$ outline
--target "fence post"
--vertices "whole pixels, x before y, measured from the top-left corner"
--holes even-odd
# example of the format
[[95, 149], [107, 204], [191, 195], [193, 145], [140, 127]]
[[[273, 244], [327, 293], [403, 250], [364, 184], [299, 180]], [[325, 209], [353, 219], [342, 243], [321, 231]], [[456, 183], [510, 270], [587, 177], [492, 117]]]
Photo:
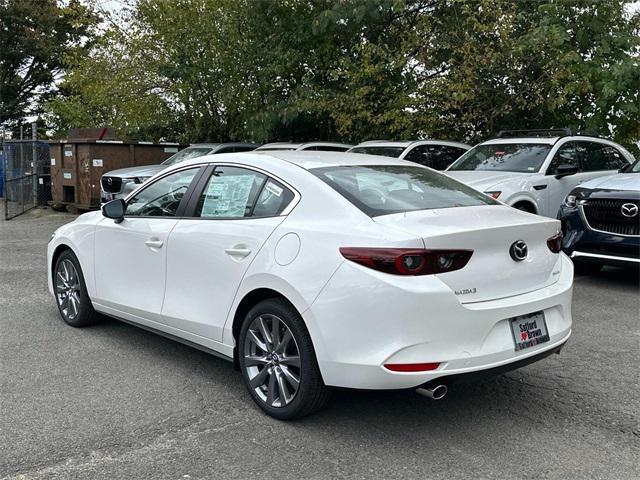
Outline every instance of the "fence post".
[[32, 169], [31, 167], [33, 181], [32, 196], [33, 206], [38, 206], [38, 199], [37, 195], [38, 187], [38, 169], [37, 167], [38, 155], [36, 142], [37, 138], [37, 123], [33, 121], [31, 125], [32, 135]]

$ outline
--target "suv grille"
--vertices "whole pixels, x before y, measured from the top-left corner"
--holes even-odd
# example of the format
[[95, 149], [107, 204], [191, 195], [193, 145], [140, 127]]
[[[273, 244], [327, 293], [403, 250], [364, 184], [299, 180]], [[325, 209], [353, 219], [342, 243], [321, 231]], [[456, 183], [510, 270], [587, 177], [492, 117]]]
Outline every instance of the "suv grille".
[[595, 200], [589, 200], [582, 206], [586, 221], [592, 229], [606, 232], [614, 234], [636, 236], [640, 236], [640, 215], [638, 214], [632, 217], [628, 217], [622, 214], [622, 205], [627, 204], [633, 204], [640, 209], [640, 202], [636, 200], [635, 201], [625, 200], [593, 199]]
[[110, 193], [119, 193], [122, 187], [122, 179], [119, 177], [113, 177], [103, 176], [101, 179], [101, 183], [103, 191]]

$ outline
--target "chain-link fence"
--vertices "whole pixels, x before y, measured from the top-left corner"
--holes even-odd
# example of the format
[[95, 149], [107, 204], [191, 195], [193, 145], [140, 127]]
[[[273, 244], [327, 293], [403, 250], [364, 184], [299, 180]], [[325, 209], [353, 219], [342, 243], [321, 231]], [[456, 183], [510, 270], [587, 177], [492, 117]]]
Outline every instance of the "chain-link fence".
[[46, 205], [51, 198], [51, 186], [49, 148], [48, 143], [30, 140], [22, 141], [7, 141], [2, 144], [3, 154], [3, 172], [4, 176], [3, 193], [5, 197], [5, 219], [10, 219], [17, 216], [38, 205]]

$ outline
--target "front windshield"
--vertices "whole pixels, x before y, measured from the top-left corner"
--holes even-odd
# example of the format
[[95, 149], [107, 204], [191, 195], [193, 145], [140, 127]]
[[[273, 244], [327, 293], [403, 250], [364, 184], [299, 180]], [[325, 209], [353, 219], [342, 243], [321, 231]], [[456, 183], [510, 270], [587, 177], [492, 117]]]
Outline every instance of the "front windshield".
[[520, 172], [527, 173], [538, 172], [547, 156], [552, 146], [548, 144], [542, 144], [524, 143], [522, 144], [512, 143], [506, 144], [491, 144], [479, 145], [470, 150], [452, 164], [449, 170], [455, 171], [460, 170], [501, 171]]
[[398, 158], [402, 153], [405, 149], [405, 147], [385, 146], [365, 146], [361, 147], [355, 147], [350, 150], [350, 153], [355, 153], [376, 155], [383, 156]]
[[205, 155], [213, 149], [209, 147], [189, 147], [184, 149], [173, 155], [160, 164], [163, 165], [173, 165], [184, 161], [190, 159], [198, 157]]

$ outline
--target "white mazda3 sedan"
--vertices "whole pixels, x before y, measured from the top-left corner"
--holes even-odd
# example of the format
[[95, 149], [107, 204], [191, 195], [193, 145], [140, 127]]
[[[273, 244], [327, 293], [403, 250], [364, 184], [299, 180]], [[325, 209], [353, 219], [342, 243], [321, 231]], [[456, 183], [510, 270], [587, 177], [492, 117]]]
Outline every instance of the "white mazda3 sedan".
[[240, 370], [253, 400], [268, 414], [279, 419], [297, 418], [317, 410], [327, 401], [331, 387], [366, 389], [416, 389], [428, 397], [441, 398], [455, 381], [514, 369], [559, 351], [571, 334], [572, 263], [561, 251], [560, 222], [512, 209], [438, 172], [411, 162], [378, 156], [325, 152], [267, 152], [224, 154], [193, 159], [162, 171], [129, 195], [104, 205], [102, 211], [84, 214], [55, 232], [48, 248], [49, 288], [66, 323], [78, 327], [92, 323], [100, 312], [203, 349], [234, 362]]

